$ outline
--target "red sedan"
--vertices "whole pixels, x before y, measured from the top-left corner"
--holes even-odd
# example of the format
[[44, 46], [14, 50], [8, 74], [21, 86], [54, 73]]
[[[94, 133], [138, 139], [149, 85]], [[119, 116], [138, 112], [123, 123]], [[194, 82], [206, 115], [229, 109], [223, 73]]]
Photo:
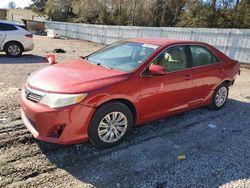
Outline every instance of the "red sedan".
[[90, 140], [96, 147], [105, 148], [113, 146], [121, 142], [133, 127], [143, 123], [203, 106], [207, 106], [214, 110], [218, 110], [224, 106], [227, 100], [229, 88], [233, 83], [239, 71], [239, 63], [231, 59], [210, 45], [199, 42], [179, 40], [161, 39], [129, 39], [112, 44], [88, 56], [63, 63], [59, 63], [45, 68], [31, 75], [28, 79], [21, 93], [21, 114], [23, 121], [27, 128], [37, 139], [58, 144], [73, 144]]

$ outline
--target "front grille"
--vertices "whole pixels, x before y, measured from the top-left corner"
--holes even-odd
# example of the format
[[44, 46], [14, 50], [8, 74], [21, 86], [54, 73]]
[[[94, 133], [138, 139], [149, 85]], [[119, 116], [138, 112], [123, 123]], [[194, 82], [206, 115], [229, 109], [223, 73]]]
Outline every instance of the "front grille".
[[39, 102], [41, 100], [42, 96], [41, 95], [33, 94], [35, 93], [30, 93], [27, 95], [27, 99], [28, 99], [34, 102]]
[[40, 94], [39, 92], [31, 90], [32, 89], [25, 89], [25, 94], [27, 99], [37, 103], [38, 102], [42, 99], [43, 95], [44, 94]]

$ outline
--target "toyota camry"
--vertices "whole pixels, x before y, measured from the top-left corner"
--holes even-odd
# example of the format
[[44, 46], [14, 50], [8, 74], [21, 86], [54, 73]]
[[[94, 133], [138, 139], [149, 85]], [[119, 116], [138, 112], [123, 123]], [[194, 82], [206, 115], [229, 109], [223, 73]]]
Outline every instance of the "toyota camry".
[[21, 116], [25, 125], [35, 138], [52, 143], [65, 144], [72, 144], [84, 142], [88, 140], [98, 148], [105, 148], [114, 146], [123, 141], [133, 128], [146, 122], [162, 118], [196, 108], [206, 106], [213, 110], [219, 110], [225, 105], [228, 98], [229, 87], [234, 84], [235, 78], [240, 71], [238, 62], [228, 57], [212, 46], [201, 42], [167, 39], [147, 39], [139, 38], [123, 40], [107, 46], [85, 57], [51, 65], [30, 75], [21, 92]]

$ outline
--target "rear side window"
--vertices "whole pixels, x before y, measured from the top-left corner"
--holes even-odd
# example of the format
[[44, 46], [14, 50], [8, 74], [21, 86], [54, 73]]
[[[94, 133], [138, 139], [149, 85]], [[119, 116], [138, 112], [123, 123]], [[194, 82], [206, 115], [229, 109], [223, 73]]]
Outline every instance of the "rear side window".
[[190, 46], [190, 48], [192, 56], [192, 66], [195, 67], [202, 66], [214, 63], [219, 62], [219, 59], [210, 51], [206, 48], [201, 46]]
[[8, 24], [0, 23], [0, 31], [10, 31], [17, 30], [17, 29], [14, 25]]
[[17, 26], [27, 31], [30, 31], [25, 27], [27, 26]]

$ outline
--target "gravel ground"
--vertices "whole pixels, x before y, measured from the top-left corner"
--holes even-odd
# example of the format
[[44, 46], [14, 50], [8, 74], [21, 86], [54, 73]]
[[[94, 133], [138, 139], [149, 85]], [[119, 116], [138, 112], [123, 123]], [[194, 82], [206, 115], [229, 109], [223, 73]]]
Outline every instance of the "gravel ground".
[[[8, 58], [0, 53], [0, 65], [1, 69], [0, 82], [0, 187], [133, 187], [220, 187], [250, 187], [250, 70], [242, 67], [242, 74], [237, 79], [235, 84], [230, 90], [229, 101], [222, 110], [214, 112], [204, 108], [191, 111], [162, 120], [156, 121], [134, 129], [131, 135], [120, 145], [111, 149], [103, 150], [97, 150], [90, 143], [68, 146], [62, 146], [36, 141], [24, 127], [19, 115], [19, 89], [30, 73], [42, 67], [48, 66], [44, 61], [44, 54], [51, 51], [55, 48], [64, 48], [68, 53], [58, 55], [58, 60], [65, 60], [87, 54], [101, 47], [101, 45], [84, 41], [55, 39], [50, 39], [46, 37], [35, 36], [35, 49], [20, 58]], [[182, 154], [186, 156], [186, 160], [178, 160], [178, 156]]]

